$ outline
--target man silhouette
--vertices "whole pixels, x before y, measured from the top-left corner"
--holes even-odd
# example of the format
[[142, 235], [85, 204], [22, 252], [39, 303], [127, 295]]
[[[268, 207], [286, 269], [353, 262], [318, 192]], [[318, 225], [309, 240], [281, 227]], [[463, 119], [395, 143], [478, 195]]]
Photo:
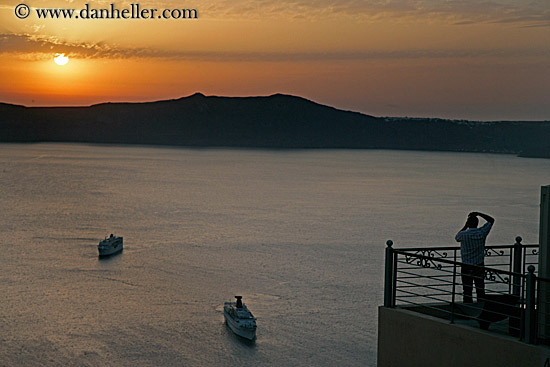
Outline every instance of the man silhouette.
[[[456, 241], [461, 243], [461, 255], [462, 263], [461, 274], [463, 286], [463, 297], [464, 303], [473, 303], [473, 284], [475, 281], [477, 300], [482, 300], [485, 295], [485, 286], [484, 282], [485, 272], [483, 268], [484, 264], [485, 248], [486, 239], [495, 221], [494, 217], [478, 212], [471, 212], [468, 216], [466, 223], [463, 228], [459, 231], [455, 237]], [[479, 221], [478, 216], [484, 219], [486, 222], [482, 227], [478, 228]]]

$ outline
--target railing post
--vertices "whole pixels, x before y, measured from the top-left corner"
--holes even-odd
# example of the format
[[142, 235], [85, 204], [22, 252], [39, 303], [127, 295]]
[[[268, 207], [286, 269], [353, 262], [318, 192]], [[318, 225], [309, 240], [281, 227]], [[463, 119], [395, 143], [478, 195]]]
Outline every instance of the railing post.
[[455, 320], [455, 305], [456, 297], [455, 299], [456, 291], [456, 285], [457, 265], [456, 267], [457, 259], [457, 251], [455, 248], [454, 252], [453, 271], [452, 296], [451, 309], [451, 324], [453, 324]]
[[536, 300], [535, 296], [536, 292], [536, 276], [534, 273], [535, 268], [532, 264], [528, 268], [528, 272], [526, 282], [526, 298], [525, 319], [524, 317], [525, 322], [524, 326], [525, 334], [525, 339], [526, 343], [531, 344], [535, 344], [537, 331], [536, 330]]
[[394, 289], [394, 268], [393, 270], [394, 262], [394, 253], [392, 247], [393, 243], [390, 239], [385, 243], [387, 244], [385, 256], [385, 276], [384, 299], [384, 307], [394, 307], [395, 303], [394, 294], [393, 287]]
[[513, 276], [513, 281], [512, 294], [519, 297], [521, 292], [521, 284], [522, 264], [522, 243], [521, 245], [522, 238], [519, 236], [516, 237], [516, 242], [513, 249], [513, 273], [515, 273]]

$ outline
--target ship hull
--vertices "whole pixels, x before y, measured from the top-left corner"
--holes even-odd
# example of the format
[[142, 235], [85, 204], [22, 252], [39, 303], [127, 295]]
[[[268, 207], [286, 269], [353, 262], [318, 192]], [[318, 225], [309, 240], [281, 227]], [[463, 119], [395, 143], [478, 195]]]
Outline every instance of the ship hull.
[[99, 256], [100, 257], [106, 257], [118, 254], [122, 252], [124, 247], [120, 246], [117, 248], [99, 249], [98, 248]]
[[245, 328], [241, 327], [224, 309], [224, 316], [226, 323], [233, 332], [237, 335], [243, 338], [250, 340], [254, 340], [256, 337], [256, 328]]
[[105, 257], [114, 255], [122, 252], [123, 248], [123, 240], [121, 236], [116, 238], [111, 238], [101, 241], [99, 245], [98, 244], [98, 249], [99, 257]]

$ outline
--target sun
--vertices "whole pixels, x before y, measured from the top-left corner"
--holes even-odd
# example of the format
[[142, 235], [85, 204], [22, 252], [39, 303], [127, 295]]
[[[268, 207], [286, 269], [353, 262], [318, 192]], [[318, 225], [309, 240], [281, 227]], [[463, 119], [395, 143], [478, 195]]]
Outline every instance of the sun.
[[58, 65], [62, 66], [67, 64], [69, 60], [69, 58], [63, 53], [56, 53], [54, 60], [54, 62]]

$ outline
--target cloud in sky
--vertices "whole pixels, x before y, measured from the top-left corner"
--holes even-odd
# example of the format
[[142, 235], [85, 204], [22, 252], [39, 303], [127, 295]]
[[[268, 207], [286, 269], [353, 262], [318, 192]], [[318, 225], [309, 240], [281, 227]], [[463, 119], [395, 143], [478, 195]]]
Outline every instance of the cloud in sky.
[[460, 50], [452, 49], [446, 50], [438, 49], [406, 49], [390, 51], [312, 52], [253, 52], [166, 50], [149, 48], [126, 48], [102, 42], [92, 43], [74, 43], [66, 42], [56, 37], [39, 36], [31, 34], [0, 34], [0, 54], [5, 53], [28, 54], [34, 55], [34, 59], [44, 59], [51, 58], [52, 53], [62, 51], [71, 57], [88, 58], [122, 59], [129, 58], [159, 58], [185, 60], [245, 62], [262, 62], [339, 61], [362, 61], [387, 59], [391, 60], [432, 58], [432, 59], [455, 58], [479, 58], [496, 57], [500, 58], [533, 56], [540, 57], [550, 57], [550, 49], [480, 49]]
[[[233, 17], [240, 16], [249, 18], [267, 16], [274, 18], [322, 18], [339, 17], [346, 15], [369, 21], [408, 18], [430, 18], [435, 19], [450, 20], [457, 24], [464, 24], [464, 22], [479, 23], [535, 23], [539, 26], [543, 25], [550, 26], [550, 8], [547, 0], [518, 1], [514, 0], [402, 0], [257, 0], [253, 1], [245, 0], [218, 0], [214, 1], [198, 1], [196, 6], [208, 15]], [[180, 5], [178, 1], [165, 1], [166, 6], [176, 6]]]
[[[149, 47], [129, 46], [126, 39], [114, 37], [109, 38], [108, 24], [100, 21], [95, 24], [75, 21], [51, 21], [47, 23], [36, 19], [33, 23], [20, 23], [19, 29], [0, 27], [0, 53], [16, 53], [27, 59], [48, 59], [53, 52], [64, 52], [73, 57], [93, 59], [161, 58], [184, 60], [215, 61], [257, 61], [280, 62], [319, 61], [355, 61], [383, 59], [458, 58], [514, 57], [523, 56], [548, 57], [549, 47], [536, 47], [532, 44], [507, 48], [502, 43], [494, 48], [482, 49], [478, 46], [468, 46], [451, 43], [447, 45], [450, 49], [425, 49], [426, 45], [394, 44], [387, 43], [375, 46], [378, 50], [367, 49], [366, 42], [346, 45], [335, 43], [321, 51], [284, 51], [283, 46], [275, 50], [243, 51], [242, 42], [237, 42], [234, 50], [217, 51], [215, 46], [208, 50], [193, 49], [189, 47], [160, 45]], [[547, 5], [548, 0], [531, 0], [524, 2], [513, 0], [289, 0], [197, 0], [193, 4], [204, 18], [221, 18], [229, 20], [253, 19], [280, 20], [282, 29], [289, 18], [316, 18], [317, 30], [323, 23], [318, 19], [335, 17], [336, 21], [346, 22], [345, 14], [361, 19], [354, 27], [360, 32], [363, 26], [362, 20], [369, 23], [370, 31], [379, 23], [382, 30], [388, 34], [393, 21], [406, 22], [442, 21], [447, 25], [468, 26], [481, 23], [505, 27], [550, 27], [550, 9]], [[84, 0], [28, 0], [31, 7], [69, 7], [78, 9], [90, 1]], [[183, 7], [180, 0], [166, 0], [158, 1], [142, 0], [141, 7], [170, 8]], [[113, 1], [119, 9], [130, 5], [135, 0], [97, 0], [90, 4], [95, 8], [106, 7]], [[311, 35], [319, 31], [311, 31], [303, 40], [309, 40], [304, 46], [322, 42]], [[14, 17], [8, 5], [0, 5], [0, 15]], [[71, 29], [70, 42], [57, 27]], [[78, 38], [74, 29], [87, 30]], [[92, 38], [103, 33], [103, 42]], [[216, 23], [206, 23], [213, 30]], [[160, 22], [152, 22], [151, 25], [159, 26]], [[380, 50], [381, 47], [392, 48], [391, 50]], [[97, 32], [89, 33], [94, 28]], [[348, 47], [345, 51], [338, 49]]]

